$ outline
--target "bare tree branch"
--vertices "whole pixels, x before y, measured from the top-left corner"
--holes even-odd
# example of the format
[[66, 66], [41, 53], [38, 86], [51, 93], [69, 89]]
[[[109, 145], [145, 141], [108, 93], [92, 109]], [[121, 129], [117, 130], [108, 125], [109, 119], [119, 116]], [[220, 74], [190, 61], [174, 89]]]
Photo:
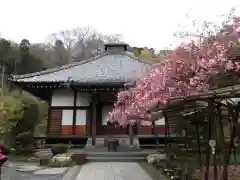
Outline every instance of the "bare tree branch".
[[68, 53], [68, 57], [70, 63], [71, 62], [75, 59], [78, 61], [91, 57], [103, 51], [104, 50], [103, 45], [104, 47], [104, 43], [121, 43], [122, 37], [120, 34], [105, 35], [97, 31], [89, 26], [85, 27], [79, 27], [69, 30], [62, 31], [52, 34], [48, 39], [48, 44], [50, 44], [53, 48], [55, 45], [56, 41], [61, 40]]

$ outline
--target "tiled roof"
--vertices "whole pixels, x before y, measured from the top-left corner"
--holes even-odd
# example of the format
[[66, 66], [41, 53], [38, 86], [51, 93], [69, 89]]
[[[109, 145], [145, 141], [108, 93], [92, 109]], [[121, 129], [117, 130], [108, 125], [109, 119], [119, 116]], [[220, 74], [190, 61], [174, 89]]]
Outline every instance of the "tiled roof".
[[92, 59], [79, 62], [67, 65], [61, 67], [24, 75], [17, 75], [13, 76], [11, 81], [16, 82], [65, 82], [69, 80], [72, 81], [84, 84], [111, 83], [124, 83], [134, 81], [149, 72], [152, 66], [152, 64], [146, 61], [143, 61], [138, 59], [127, 52], [120, 53], [105, 53], [96, 57]]

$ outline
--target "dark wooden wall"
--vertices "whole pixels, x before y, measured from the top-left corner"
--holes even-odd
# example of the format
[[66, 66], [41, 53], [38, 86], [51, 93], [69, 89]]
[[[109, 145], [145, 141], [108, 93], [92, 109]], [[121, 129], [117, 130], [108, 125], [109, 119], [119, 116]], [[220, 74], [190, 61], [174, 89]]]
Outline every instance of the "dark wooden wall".
[[49, 121], [48, 135], [51, 136], [59, 136], [61, 131], [62, 114], [62, 110], [60, 109], [51, 109], [50, 112], [48, 121]]

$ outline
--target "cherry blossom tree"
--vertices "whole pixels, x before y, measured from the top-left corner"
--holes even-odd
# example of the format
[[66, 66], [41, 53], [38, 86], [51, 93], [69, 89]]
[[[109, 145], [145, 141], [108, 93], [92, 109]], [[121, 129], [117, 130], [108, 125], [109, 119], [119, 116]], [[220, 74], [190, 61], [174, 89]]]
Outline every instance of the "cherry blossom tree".
[[112, 122], [117, 122], [121, 125], [125, 125], [133, 121], [150, 120], [150, 114], [148, 113], [150, 109], [157, 105], [165, 106], [168, 103], [169, 99], [181, 96], [187, 97], [188, 96], [196, 95], [201, 92], [208, 90], [211, 86], [209, 81], [211, 77], [215, 76], [223, 72], [231, 71], [236, 73], [240, 73], [240, 62], [230, 60], [228, 57], [228, 50], [233, 46], [240, 44], [240, 18], [234, 17], [229, 21], [214, 35], [209, 36], [202, 41], [202, 37], [189, 43], [184, 43], [168, 54], [165, 59], [158, 63], [156, 63], [148, 75], [136, 81], [135, 87], [133, 87], [119, 93], [117, 102], [115, 103], [113, 111], [109, 113], [108, 120]]

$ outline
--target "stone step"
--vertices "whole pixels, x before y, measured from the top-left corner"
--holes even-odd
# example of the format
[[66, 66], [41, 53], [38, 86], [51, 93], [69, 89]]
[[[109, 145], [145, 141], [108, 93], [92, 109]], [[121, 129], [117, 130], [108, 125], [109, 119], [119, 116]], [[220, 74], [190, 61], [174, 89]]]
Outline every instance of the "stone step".
[[[104, 138], [96, 138], [96, 147], [100, 147], [104, 146]], [[88, 138], [87, 142], [85, 147], [88, 148], [88, 147], [92, 147], [92, 138]]]
[[147, 160], [143, 157], [113, 157], [115, 156], [111, 157], [96, 157], [88, 156], [87, 159], [88, 161], [93, 162], [136, 162], [141, 161], [145, 161]]
[[144, 158], [148, 156], [150, 154], [146, 152], [86, 152], [87, 157], [142, 157]]
[[[128, 147], [130, 146], [130, 142], [129, 137], [126, 137], [122, 138], [115, 138], [118, 139], [119, 143], [119, 146], [124, 146]], [[94, 146], [99, 147], [104, 147], [104, 144], [105, 138], [96, 138], [96, 145]], [[92, 146], [92, 138], [88, 138], [87, 142], [85, 147], [87, 148], [91, 148]], [[138, 138], [133, 138], [133, 146], [135, 147], [139, 147], [140, 145], [139, 146], [139, 142]]]

